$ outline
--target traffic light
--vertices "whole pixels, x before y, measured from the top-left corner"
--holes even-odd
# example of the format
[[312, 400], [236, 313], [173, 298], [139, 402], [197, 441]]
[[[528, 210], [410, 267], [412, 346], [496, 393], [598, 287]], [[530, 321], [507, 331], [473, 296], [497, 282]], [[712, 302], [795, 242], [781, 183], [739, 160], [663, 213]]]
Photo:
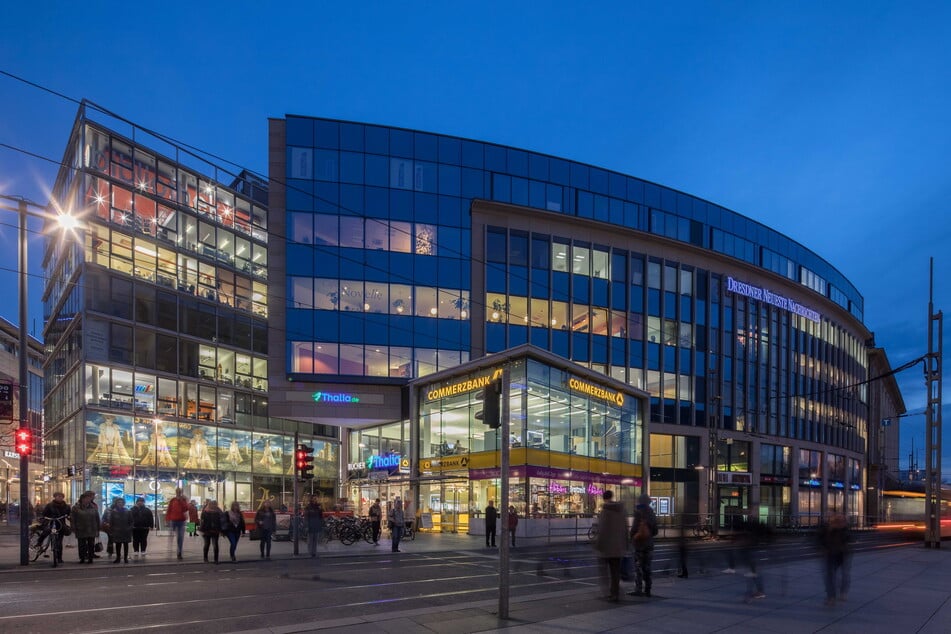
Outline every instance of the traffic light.
[[23, 457], [31, 455], [33, 446], [33, 435], [32, 430], [28, 427], [19, 427], [15, 433], [15, 447], [16, 453]]
[[298, 479], [304, 481], [314, 479], [313, 468], [314, 459], [313, 455], [314, 447], [303, 444], [299, 444], [296, 449], [295, 456], [296, 475]]
[[[490, 382], [485, 386], [483, 394], [483, 410], [481, 413], [481, 418], [488, 427], [494, 429], [498, 429], [501, 425], [501, 399], [502, 387], [501, 380], [496, 379]], [[478, 413], [475, 417], [479, 418]]]

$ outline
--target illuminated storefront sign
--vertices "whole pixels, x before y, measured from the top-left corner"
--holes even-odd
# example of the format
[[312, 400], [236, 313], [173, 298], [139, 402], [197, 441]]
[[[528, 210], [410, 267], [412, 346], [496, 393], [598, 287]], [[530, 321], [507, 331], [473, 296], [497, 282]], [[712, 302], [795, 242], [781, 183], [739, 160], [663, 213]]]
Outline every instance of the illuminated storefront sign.
[[322, 403], [360, 403], [360, 397], [346, 393], [337, 393], [315, 392], [312, 397], [315, 402]]
[[491, 382], [500, 379], [503, 372], [502, 368], [496, 368], [486, 373], [475, 377], [462, 380], [440, 387], [434, 387], [426, 391], [426, 400], [431, 401], [483, 389], [487, 385]]
[[556, 494], [585, 494], [585, 493], [598, 496], [603, 494], [604, 490], [600, 487], [594, 484], [588, 484], [587, 487], [581, 486], [569, 486], [553, 481], [549, 483], [549, 492]]
[[597, 398], [613, 403], [619, 407], [623, 407], [625, 399], [623, 393], [618, 391], [608, 389], [598, 385], [584, 381], [574, 377], [568, 379], [568, 385], [569, 389]]
[[792, 299], [773, 292], [768, 289], [739, 281], [731, 277], [726, 277], [726, 290], [744, 296], [773, 305], [779, 308], [801, 316], [817, 323], [821, 321], [820, 313], [799, 303]]
[[420, 467], [422, 471], [449, 469], [463, 469], [468, 467], [469, 462], [469, 458], [466, 454], [465, 456], [459, 456], [438, 458], [428, 459], [420, 461]]

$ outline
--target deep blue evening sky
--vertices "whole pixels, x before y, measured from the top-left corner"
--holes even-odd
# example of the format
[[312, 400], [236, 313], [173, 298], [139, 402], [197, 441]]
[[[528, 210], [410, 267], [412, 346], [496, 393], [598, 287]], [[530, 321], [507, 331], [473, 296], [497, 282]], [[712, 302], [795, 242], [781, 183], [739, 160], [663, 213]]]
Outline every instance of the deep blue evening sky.
[[[840, 269], [864, 293], [866, 322], [895, 367], [926, 352], [929, 256], [935, 257], [935, 309], [951, 310], [951, 277], [948, 150], [951, 146], [951, 4], [938, 2], [776, 2], [616, 3], [421, 3], [395, 3], [102, 3], [12, 3], [4, 8], [5, 33], [0, 40], [0, 69], [75, 99], [86, 98], [142, 125], [266, 174], [268, 118], [290, 113], [365, 121], [458, 135], [554, 154], [630, 174], [701, 196], [769, 225], [808, 246]], [[6, 145], [59, 162], [76, 112], [76, 104], [5, 76], [0, 80], [0, 192], [45, 203], [57, 166]], [[0, 314], [16, 322], [16, 216], [7, 212], [0, 219]], [[42, 241], [31, 237], [31, 330], [41, 333]], [[920, 365], [898, 376], [909, 412], [924, 410], [924, 381]], [[902, 463], [906, 463], [912, 440], [924, 448], [923, 415], [903, 420]], [[951, 449], [942, 462], [951, 475]]]

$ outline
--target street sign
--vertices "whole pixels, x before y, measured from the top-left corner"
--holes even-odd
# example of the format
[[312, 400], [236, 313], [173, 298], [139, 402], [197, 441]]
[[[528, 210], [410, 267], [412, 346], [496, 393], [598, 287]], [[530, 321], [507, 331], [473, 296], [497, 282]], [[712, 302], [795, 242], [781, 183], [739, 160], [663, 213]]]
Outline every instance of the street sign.
[[4, 382], [0, 384], [0, 420], [13, 420], [13, 384]]

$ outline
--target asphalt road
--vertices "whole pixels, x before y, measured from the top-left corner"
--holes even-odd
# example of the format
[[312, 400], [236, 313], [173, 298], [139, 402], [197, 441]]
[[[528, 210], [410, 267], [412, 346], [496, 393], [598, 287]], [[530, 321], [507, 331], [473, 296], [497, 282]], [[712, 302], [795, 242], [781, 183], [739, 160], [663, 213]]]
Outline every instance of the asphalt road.
[[[496, 551], [479, 549], [454, 552], [395, 553], [381, 552], [366, 555], [289, 558], [218, 564], [115, 565], [103, 558], [92, 566], [69, 566], [53, 570], [44, 566], [7, 571], [0, 575], [0, 632], [177, 632], [233, 632], [361, 615], [498, 600], [498, 557]], [[511, 597], [549, 596], [554, 592], [577, 591], [577, 598], [540, 605], [540, 620], [605, 608], [591, 600], [599, 584], [599, 567], [589, 545], [523, 547], [512, 551]], [[755, 555], [774, 584], [787, 584], [782, 564], [816, 555], [809, 539], [784, 538]], [[719, 573], [726, 567], [728, 543], [691, 543], [690, 560], [691, 575]], [[676, 543], [659, 543], [653, 560], [656, 576], [672, 575], [678, 559]], [[856, 543], [856, 551], [874, 548], [895, 537], [866, 533]]]

